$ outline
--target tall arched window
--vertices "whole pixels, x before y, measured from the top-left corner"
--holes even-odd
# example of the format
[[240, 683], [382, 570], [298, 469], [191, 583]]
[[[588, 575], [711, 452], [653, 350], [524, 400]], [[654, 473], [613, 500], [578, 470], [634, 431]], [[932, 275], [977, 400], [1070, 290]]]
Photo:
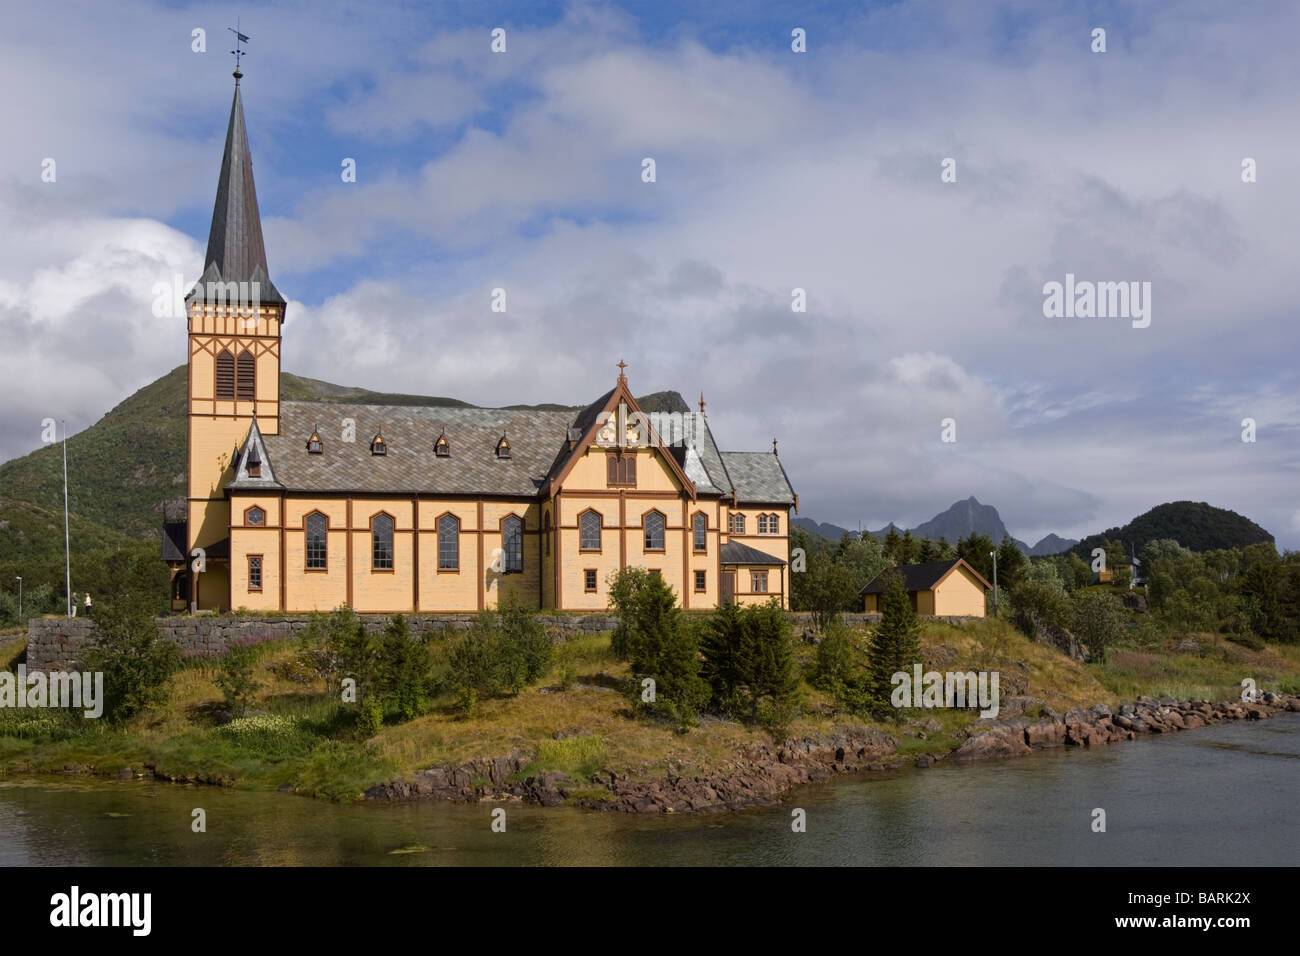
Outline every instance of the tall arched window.
[[505, 518], [502, 523], [502, 544], [504, 560], [504, 572], [522, 572], [522, 521], [517, 517], [512, 515]]
[[758, 532], [760, 535], [764, 535], [768, 533], [768, 517], [766, 513], [760, 513], [757, 520], [758, 526]]
[[702, 553], [707, 551], [707, 516], [703, 513], [696, 513], [693, 518], [693, 551]]
[[215, 397], [219, 399], [235, 399], [235, 361], [233, 355], [227, 350], [223, 349], [216, 358]]
[[325, 515], [318, 512], [307, 515], [305, 522], [306, 536], [306, 569], [327, 569], [327, 541], [328, 521]]
[[453, 571], [459, 569], [458, 557], [459, 553], [459, 520], [455, 515], [445, 514], [438, 519], [437, 526], [438, 552], [438, 570], [443, 571]]
[[582, 513], [579, 519], [580, 531], [580, 551], [601, 551], [601, 515], [597, 512], [589, 510]]
[[238, 378], [237, 387], [237, 397], [241, 400], [254, 400], [256, 396], [255, 384], [256, 370], [256, 364], [253, 356], [247, 349], [239, 352], [237, 374]]
[[657, 511], [651, 511], [644, 516], [644, 542], [646, 551], [664, 551], [664, 515]]
[[372, 518], [372, 570], [393, 570], [394, 566], [393, 541], [394, 524], [391, 516], [382, 513]]

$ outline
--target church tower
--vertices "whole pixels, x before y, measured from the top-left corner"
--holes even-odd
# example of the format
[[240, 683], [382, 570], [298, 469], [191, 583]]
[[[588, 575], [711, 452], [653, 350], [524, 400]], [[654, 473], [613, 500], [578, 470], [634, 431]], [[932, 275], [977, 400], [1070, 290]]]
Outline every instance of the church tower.
[[235, 449], [244, 441], [254, 420], [263, 435], [279, 434], [280, 345], [286, 302], [269, 278], [239, 83], [242, 73], [236, 67], [234, 93], [202, 276], [186, 298], [188, 326], [188, 549], [204, 548], [206, 568], [189, 579], [190, 601], [199, 608], [224, 608], [229, 602], [229, 546], [230, 508], [223, 488], [231, 476]]

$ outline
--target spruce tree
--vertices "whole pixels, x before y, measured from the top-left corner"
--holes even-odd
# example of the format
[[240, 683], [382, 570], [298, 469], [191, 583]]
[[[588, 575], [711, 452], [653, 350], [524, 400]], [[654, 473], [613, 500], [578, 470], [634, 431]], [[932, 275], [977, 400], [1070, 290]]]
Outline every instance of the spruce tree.
[[882, 715], [891, 711], [892, 676], [899, 671], [911, 673], [914, 664], [921, 662], [918, 621], [901, 574], [891, 573], [885, 583], [885, 589], [882, 595], [882, 619], [871, 639], [869, 650], [869, 684], [875, 710]]

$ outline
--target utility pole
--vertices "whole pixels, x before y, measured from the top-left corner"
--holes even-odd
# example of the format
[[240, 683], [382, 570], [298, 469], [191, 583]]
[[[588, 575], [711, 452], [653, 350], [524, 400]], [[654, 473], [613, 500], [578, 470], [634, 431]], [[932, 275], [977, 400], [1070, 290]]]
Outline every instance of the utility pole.
[[66, 449], [67, 429], [66, 420], [64, 420], [63, 453], [63, 473], [64, 495], [65, 525], [65, 576], [67, 607], [67, 617], [72, 618], [73, 612], [70, 585], [70, 542], [68, 508], [68, 491]]
[[990, 552], [993, 563], [993, 579], [994, 601], [994, 615], [996, 619], [999, 615], [999, 598], [997, 582], [997, 550]]
[[19, 622], [21, 625], [22, 619], [22, 577], [17, 575], [15, 576], [18, 583], [18, 612]]

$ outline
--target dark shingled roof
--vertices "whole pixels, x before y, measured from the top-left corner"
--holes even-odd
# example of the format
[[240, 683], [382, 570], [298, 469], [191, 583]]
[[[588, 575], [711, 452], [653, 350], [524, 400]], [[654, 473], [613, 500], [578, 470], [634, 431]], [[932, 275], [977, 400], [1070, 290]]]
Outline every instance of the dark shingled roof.
[[991, 586], [972, 568], [959, 558], [921, 564], [901, 565], [883, 570], [859, 592], [863, 595], [884, 593], [885, 582], [891, 572], [897, 572], [903, 577], [905, 590], [909, 592], [928, 590], [932, 588], [953, 568], [959, 564], [964, 564], [987, 589]]
[[186, 560], [186, 541], [187, 525], [185, 521], [177, 522], [164, 522], [161, 555], [163, 561], [178, 562]]
[[[289, 401], [280, 404], [280, 435], [259, 435], [264, 448], [262, 479], [248, 479], [246, 461], [250, 442], [245, 442], [234, 480], [226, 486], [234, 491], [279, 487], [291, 491], [340, 491], [407, 494], [424, 493], [536, 496], [572, 420], [574, 412], [376, 405]], [[370, 449], [370, 438], [382, 430], [388, 453], [374, 456]], [[311, 455], [306, 448], [308, 436], [319, 429], [323, 452]], [[355, 440], [349, 444], [342, 440], [343, 419], [355, 420]], [[445, 431], [451, 454], [438, 458], [433, 445]], [[495, 448], [503, 435], [510, 442], [510, 459], [498, 459]]]
[[794, 492], [777, 455], [772, 452], [721, 452], [721, 461], [730, 480], [735, 488], [738, 501], [762, 504], [769, 503], [794, 504]]
[[236, 82], [203, 271], [199, 281], [205, 290], [208, 282], [258, 282], [260, 302], [282, 304], [286, 302], [270, 280], [253, 177], [252, 164], [239, 86]]
[[[577, 441], [594, 428], [600, 411], [612, 400], [614, 388], [584, 408], [561, 410], [375, 405], [329, 402], [281, 402], [279, 435], [263, 435], [254, 424], [239, 450], [234, 477], [225, 487], [235, 491], [357, 492], [486, 495], [532, 497], [539, 494], [547, 477], [558, 475], [581, 446]], [[794, 495], [777, 457], [771, 453], [719, 453], [706, 421], [696, 446], [672, 445], [668, 449], [701, 494], [731, 495], [730, 462], [734, 462], [746, 481], [740, 488], [740, 500], [759, 503], [792, 503]], [[383, 432], [388, 454], [375, 456], [370, 450], [370, 437]], [[322, 454], [308, 454], [306, 447], [308, 436], [320, 430]], [[344, 418], [355, 421], [354, 441], [346, 444], [342, 439]], [[447, 457], [436, 456], [435, 443], [445, 432], [451, 452]], [[496, 446], [503, 436], [510, 442], [511, 458], [497, 459]], [[250, 459], [261, 458], [261, 477], [253, 478], [247, 473]], [[575, 449], [567, 448], [570, 435], [575, 441]]]
[[725, 565], [786, 565], [786, 561], [739, 542], [732, 541], [722, 545], [720, 552], [720, 564]]

